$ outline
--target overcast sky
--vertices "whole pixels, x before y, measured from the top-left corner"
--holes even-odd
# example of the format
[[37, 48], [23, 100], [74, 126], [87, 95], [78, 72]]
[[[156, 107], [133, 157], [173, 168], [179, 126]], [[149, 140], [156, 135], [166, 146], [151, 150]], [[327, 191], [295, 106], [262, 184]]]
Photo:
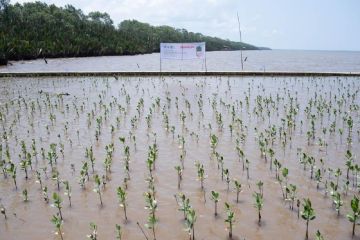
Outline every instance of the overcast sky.
[[[239, 13], [243, 37], [243, 41], [258, 46], [265, 46], [275, 49], [300, 49], [323, 50], [355, 50], [360, 51], [360, 0], [43, 0], [43, 2], [60, 6], [70, 4], [83, 10], [86, 14], [92, 11], [108, 12], [116, 25], [124, 19], [134, 19], [154, 25], [167, 25], [179, 28], [184, 28], [190, 31], [204, 33], [202, 34], [238, 41], [239, 37], [238, 26], [236, 14]], [[13, 2], [29, 2], [29, 0], [11, 1]]]

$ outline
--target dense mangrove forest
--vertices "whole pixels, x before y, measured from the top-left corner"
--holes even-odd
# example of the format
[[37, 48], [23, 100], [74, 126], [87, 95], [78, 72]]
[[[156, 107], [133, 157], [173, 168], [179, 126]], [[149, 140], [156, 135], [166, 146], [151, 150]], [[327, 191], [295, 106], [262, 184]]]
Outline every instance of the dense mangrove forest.
[[206, 42], [207, 50], [212, 51], [220, 50], [259, 49], [256, 47], [245, 43], [235, 42], [214, 37], [205, 36], [199, 33], [190, 32], [184, 29], [178, 29], [168, 26], [154, 26], [134, 20], [124, 20], [116, 26], [108, 13], [92, 12], [87, 14], [71, 5], [60, 7], [40, 2], [19, 4], [10, 4], [10, 0], [0, 0], [0, 65], [7, 64], [8, 60], [25, 60], [39, 58], [72, 57], [116, 55], [129, 55], [159, 52], [159, 42], [195, 42], [202, 41]]

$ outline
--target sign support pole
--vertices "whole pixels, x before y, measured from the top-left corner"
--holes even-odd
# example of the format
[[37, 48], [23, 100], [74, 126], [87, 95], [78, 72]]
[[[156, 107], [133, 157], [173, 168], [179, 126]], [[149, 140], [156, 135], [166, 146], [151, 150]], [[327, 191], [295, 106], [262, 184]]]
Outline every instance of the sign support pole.
[[242, 46], [241, 45], [242, 41], [241, 30], [240, 26], [240, 22], [238, 13], [237, 11], [237, 16], [239, 27], [240, 42], [240, 46], [241, 62], [241, 69], [243, 72], [244, 68], [243, 63]]
[[205, 56], [204, 60], [205, 66], [205, 72], [207, 72], [207, 68], [206, 59], [206, 53], [205, 51]]
[[162, 72], [162, 65], [161, 56], [160, 59], [160, 72]]

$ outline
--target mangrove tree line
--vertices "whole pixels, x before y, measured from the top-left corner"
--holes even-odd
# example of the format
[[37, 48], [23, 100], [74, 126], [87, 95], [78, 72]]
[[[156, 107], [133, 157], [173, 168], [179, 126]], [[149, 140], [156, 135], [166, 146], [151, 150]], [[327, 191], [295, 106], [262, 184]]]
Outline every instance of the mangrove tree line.
[[40, 2], [19, 4], [10, 4], [9, 0], [0, 0], [0, 64], [7, 64], [8, 60], [20, 60], [32, 59], [42, 57], [50, 58], [61, 57], [75, 57], [109, 55], [126, 55], [150, 53], [159, 51], [159, 42], [190, 42], [205, 41], [207, 45], [207, 51], [219, 50], [258, 49], [257, 47], [245, 43], [235, 42], [214, 37], [205, 36], [199, 33], [190, 32], [184, 29], [177, 29], [167, 26], [154, 26], [134, 20], [126, 20], [115, 26], [108, 13], [92, 12], [86, 15], [81, 10], [69, 5], [63, 7], [59, 7]]

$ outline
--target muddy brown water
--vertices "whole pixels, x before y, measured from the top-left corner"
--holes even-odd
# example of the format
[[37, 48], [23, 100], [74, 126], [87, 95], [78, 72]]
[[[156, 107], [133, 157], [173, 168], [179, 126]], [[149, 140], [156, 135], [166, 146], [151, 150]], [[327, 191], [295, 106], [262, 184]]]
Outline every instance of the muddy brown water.
[[[305, 239], [305, 221], [297, 218], [297, 207], [292, 211], [282, 197], [281, 188], [275, 177], [275, 170], [270, 171], [268, 161], [261, 157], [258, 142], [259, 134], [273, 124], [279, 130], [290, 106], [291, 98], [298, 111], [295, 121], [296, 127], [289, 135], [288, 143], [283, 148], [278, 131], [273, 146], [275, 156], [289, 171], [289, 183], [296, 184], [298, 189], [297, 199], [310, 198], [317, 218], [309, 223], [309, 237], [314, 240], [316, 231], [320, 230], [326, 239], [351, 239], [352, 225], [345, 216], [350, 210], [350, 199], [358, 192], [351, 184], [347, 196], [343, 192], [346, 179], [345, 152], [349, 148], [355, 157], [355, 163], [359, 160], [359, 129], [360, 79], [348, 77], [307, 78], [221, 77], [140, 77], [122, 77], [117, 80], [113, 78], [80, 78], [0, 79], [0, 94], [2, 159], [6, 159], [5, 149], [8, 144], [11, 159], [17, 166], [17, 191], [10, 176], [0, 176], [0, 193], [1, 203], [6, 209], [8, 220], [0, 216], [0, 239], [60, 239], [49, 219], [58, 211], [50, 205], [52, 192], [58, 192], [56, 182], [52, 180], [48, 161], [41, 156], [40, 147], [47, 153], [50, 143], [56, 143], [58, 158], [56, 166], [62, 180], [68, 180], [72, 188], [72, 206], [70, 207], [62, 184], [59, 192], [63, 200], [62, 211], [64, 218], [62, 230], [65, 239], [86, 239], [91, 232], [89, 222], [95, 222], [98, 227], [98, 239], [115, 239], [115, 224], [121, 224], [123, 239], [145, 239], [136, 222], [143, 227], [148, 237], [152, 240], [152, 232], [144, 227], [148, 215], [143, 194], [148, 190], [145, 180], [148, 176], [146, 164], [148, 148], [156, 140], [158, 147], [158, 156], [154, 173], [156, 194], [158, 222], [155, 229], [157, 239], [190, 239], [181, 213], [173, 195], [182, 192], [190, 199], [190, 204], [196, 210], [195, 239], [227, 239], [228, 233], [225, 217], [224, 203], [229, 202], [235, 212], [234, 239]], [[317, 191], [315, 179], [310, 179], [310, 167], [304, 171], [297, 155], [301, 150], [315, 157], [317, 168], [321, 167], [319, 159], [324, 158], [325, 168], [342, 169], [339, 186], [344, 205], [338, 217], [332, 203], [331, 195], [325, 196], [324, 183]], [[92, 146], [95, 158], [95, 174], [104, 175], [105, 146], [113, 142], [115, 147], [111, 170], [105, 189], [102, 189], [103, 206], [100, 205], [98, 195], [93, 191], [94, 185], [93, 174], [90, 167], [90, 180], [83, 190], [79, 184], [80, 169], [85, 159], [85, 148]], [[215, 134], [220, 139], [216, 151], [224, 157], [224, 167], [229, 169], [231, 179], [237, 178], [243, 185], [238, 204], [232, 181], [228, 192], [226, 182], [222, 181], [216, 158], [211, 153], [209, 134]], [[116, 188], [122, 185], [125, 177], [123, 145], [119, 142], [118, 137], [126, 137], [125, 144], [130, 147], [130, 179], [128, 183], [127, 210], [128, 222], [124, 222], [124, 213], [118, 202]], [[322, 119], [314, 106], [312, 110], [316, 116], [316, 139], [308, 143], [306, 133], [312, 127], [305, 111], [311, 99], [326, 104], [331, 103], [338, 113], [323, 111]], [[25, 179], [24, 171], [20, 169], [21, 139], [26, 142], [27, 150], [31, 152], [31, 140], [36, 140], [37, 156], [32, 158], [33, 170], [29, 170], [29, 180]], [[257, 221], [257, 211], [254, 207], [253, 193], [258, 190], [256, 183], [259, 179], [264, 182], [264, 202], [261, 225]], [[182, 186], [177, 189], [177, 175], [173, 167], [180, 164], [181, 149], [177, 136], [185, 136], [185, 153]], [[49, 188], [50, 204], [44, 201], [34, 172], [47, 165], [47, 179], [41, 171], [42, 182]], [[250, 162], [249, 181], [235, 149], [241, 134], [246, 136], [244, 141], [239, 144]], [[269, 105], [270, 120], [265, 106], [263, 113], [256, 115], [257, 101], [260, 97], [275, 100]], [[203, 192], [197, 179], [196, 160], [204, 165], [206, 178]], [[343, 116], [352, 116], [354, 123], [352, 134], [352, 145], [348, 145], [346, 139], [348, 130]], [[221, 199], [218, 206], [219, 215], [214, 218], [214, 204], [210, 197], [211, 190], [219, 191]], [[236, 123], [232, 135], [228, 125], [232, 123], [231, 109], [233, 105], [235, 110], [235, 116], [243, 122], [243, 130]], [[99, 141], [95, 140], [96, 118], [103, 116]], [[175, 126], [175, 135], [165, 129], [163, 113], [168, 114], [170, 126]], [[216, 118], [216, 112], [222, 116], [223, 128], [219, 128]], [[28, 189], [29, 201], [24, 203], [21, 192]], [[139, 114], [136, 108], [141, 97], [145, 103]], [[337, 132], [330, 134], [329, 128], [335, 120]], [[151, 128], [147, 123], [146, 118], [152, 109]], [[322, 180], [335, 181], [333, 174], [329, 179], [327, 171]], [[203, 109], [201, 113], [198, 103], [201, 94], [203, 101]], [[185, 124], [179, 119], [182, 111], [186, 114]], [[135, 128], [130, 124], [136, 115], [138, 119]], [[64, 157], [59, 151], [60, 143], [64, 144]], [[318, 137], [329, 145], [320, 147]], [[93, 111], [94, 115], [88, 124], [88, 114]], [[357, 229], [355, 239], [360, 239], [360, 229]], [[50, 113], [57, 119], [51, 124]], [[344, 133], [340, 136], [338, 128], [344, 129]], [[111, 134], [111, 125], [115, 126], [115, 132]], [[136, 137], [135, 141], [130, 138], [130, 132]], [[160, 105], [156, 105], [156, 98], [160, 98]], [[75, 174], [71, 169], [71, 164], [75, 165]], [[245, 105], [247, 96], [249, 100], [249, 106]], [[321, 128], [327, 128], [327, 133], [323, 133]], [[33, 102], [35, 107], [33, 113], [31, 107]], [[126, 95], [130, 97], [127, 104]], [[120, 123], [115, 122], [118, 116]], [[120, 112], [119, 105], [124, 109]]]

